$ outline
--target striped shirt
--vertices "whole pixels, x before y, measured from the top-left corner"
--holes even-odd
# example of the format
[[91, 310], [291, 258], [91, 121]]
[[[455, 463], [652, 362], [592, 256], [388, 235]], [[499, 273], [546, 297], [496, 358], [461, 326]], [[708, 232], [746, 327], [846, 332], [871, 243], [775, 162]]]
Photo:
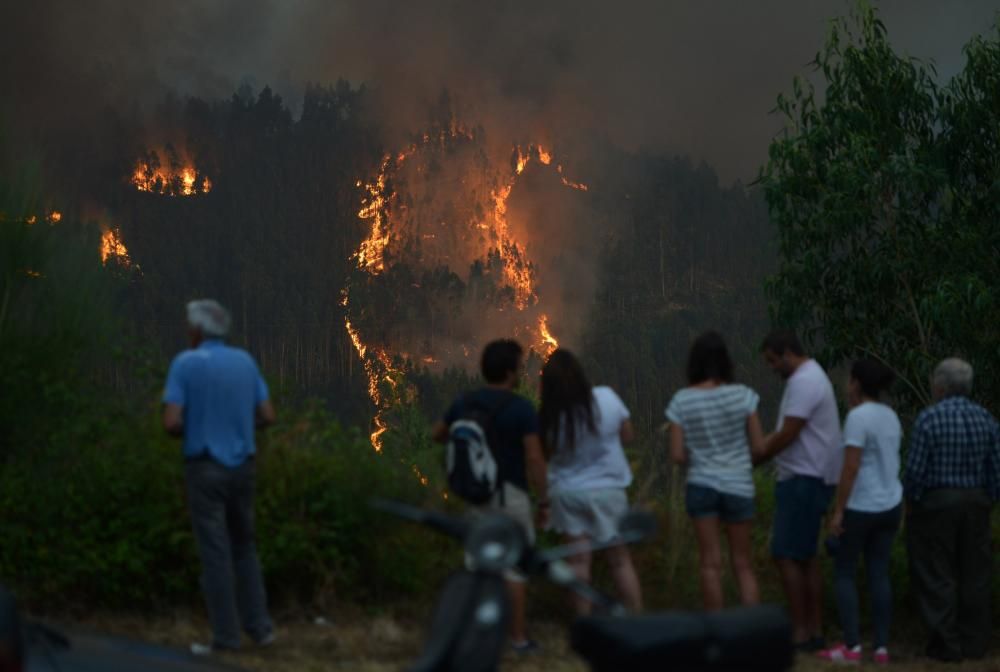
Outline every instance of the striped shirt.
[[987, 410], [963, 396], [951, 396], [925, 409], [917, 418], [913, 427], [904, 476], [904, 488], [907, 498], [914, 501], [919, 500], [926, 491], [934, 489], [985, 489], [994, 500], [1000, 500], [1000, 426]]
[[757, 410], [759, 396], [747, 386], [736, 384], [728, 384], [708, 389], [689, 387], [676, 392], [666, 411], [666, 419], [681, 426], [684, 433], [684, 443], [688, 458], [687, 483], [712, 488], [722, 493], [753, 498], [752, 461], [746, 426], [747, 418]]

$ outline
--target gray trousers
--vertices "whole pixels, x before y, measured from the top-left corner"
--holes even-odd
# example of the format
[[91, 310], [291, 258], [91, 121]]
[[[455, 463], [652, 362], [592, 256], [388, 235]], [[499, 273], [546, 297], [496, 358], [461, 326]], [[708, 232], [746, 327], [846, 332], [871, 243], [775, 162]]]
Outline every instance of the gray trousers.
[[202, 564], [201, 584], [213, 633], [213, 647], [233, 649], [240, 647], [240, 627], [255, 641], [260, 641], [272, 633], [273, 625], [268, 613], [266, 593], [255, 545], [254, 510], [255, 466], [252, 459], [237, 468], [227, 468], [210, 459], [185, 463], [185, 478], [189, 508]]
[[912, 504], [907, 520], [907, 539], [911, 577], [919, 610], [929, 630], [928, 655], [943, 659], [981, 658], [987, 653], [991, 634], [991, 554], [990, 521], [991, 501], [984, 491], [943, 489], [927, 492], [919, 502]]

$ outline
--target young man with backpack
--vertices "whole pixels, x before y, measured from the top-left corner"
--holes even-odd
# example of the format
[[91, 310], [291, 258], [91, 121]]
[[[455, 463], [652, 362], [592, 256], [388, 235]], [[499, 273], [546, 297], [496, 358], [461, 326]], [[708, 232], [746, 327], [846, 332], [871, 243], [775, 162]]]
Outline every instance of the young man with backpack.
[[[483, 351], [480, 367], [486, 386], [459, 397], [432, 430], [434, 441], [448, 444], [449, 484], [454, 492], [480, 510], [499, 512], [511, 517], [523, 527], [529, 544], [535, 541], [534, 518], [541, 527], [547, 525], [550, 506], [547, 491], [547, 470], [540, 439], [538, 415], [530, 401], [514, 392], [523, 370], [524, 349], [514, 340], [503, 339], [489, 343]], [[511, 644], [516, 652], [530, 652], [538, 645], [527, 637], [525, 624], [526, 602], [526, 578], [519, 573], [511, 572], [506, 576], [511, 603]], [[537, 516], [533, 516], [528, 483], [536, 498]]]

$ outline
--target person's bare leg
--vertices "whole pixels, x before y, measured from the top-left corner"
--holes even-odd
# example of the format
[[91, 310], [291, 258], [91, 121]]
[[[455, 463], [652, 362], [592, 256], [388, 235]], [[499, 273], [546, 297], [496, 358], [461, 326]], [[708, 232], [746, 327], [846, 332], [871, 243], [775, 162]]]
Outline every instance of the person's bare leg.
[[824, 585], [820, 561], [815, 557], [804, 562], [804, 573], [806, 584], [805, 589], [806, 603], [805, 607], [806, 623], [809, 637], [823, 637], [822, 617]]
[[806, 608], [806, 578], [804, 570], [801, 564], [794, 560], [786, 558], [775, 558], [775, 562], [778, 567], [789, 608], [789, 616], [792, 622], [793, 630], [793, 642], [797, 644], [807, 641], [811, 635], [807, 621]]
[[719, 524], [717, 516], [701, 516], [692, 519], [699, 548], [701, 586], [705, 611], [717, 611], [722, 609], [724, 603], [721, 579], [722, 560], [721, 546], [719, 536]]
[[[588, 551], [569, 557], [567, 561], [579, 581], [590, 584], [591, 576], [592, 552]], [[574, 608], [578, 615], [586, 615], [590, 613], [592, 605], [590, 601], [572, 591], [571, 597]], [[566, 544], [586, 543], [589, 547], [590, 539], [585, 535], [577, 536], [567, 535], [564, 539]]]
[[751, 552], [751, 535], [752, 521], [747, 521], [726, 525], [730, 551], [731, 566], [738, 584], [742, 605], [755, 605], [759, 603], [759, 587], [752, 567]]
[[609, 548], [606, 553], [619, 596], [625, 607], [634, 613], [641, 611], [642, 607], [641, 586], [628, 549], [623, 545]]
[[507, 586], [510, 603], [510, 608], [511, 618], [509, 632], [511, 643], [518, 644], [525, 642], [527, 640], [526, 629], [526, 583], [519, 581], [513, 581], [507, 580]]

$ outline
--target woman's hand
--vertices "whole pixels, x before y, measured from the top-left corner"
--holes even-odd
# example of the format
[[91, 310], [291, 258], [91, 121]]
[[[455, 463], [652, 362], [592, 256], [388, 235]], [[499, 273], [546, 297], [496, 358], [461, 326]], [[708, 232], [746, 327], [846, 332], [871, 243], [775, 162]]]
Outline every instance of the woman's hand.
[[830, 519], [828, 527], [831, 534], [838, 536], [842, 535], [844, 531], [843, 524], [843, 518], [844, 514], [842, 510], [836, 510], [833, 514]]

